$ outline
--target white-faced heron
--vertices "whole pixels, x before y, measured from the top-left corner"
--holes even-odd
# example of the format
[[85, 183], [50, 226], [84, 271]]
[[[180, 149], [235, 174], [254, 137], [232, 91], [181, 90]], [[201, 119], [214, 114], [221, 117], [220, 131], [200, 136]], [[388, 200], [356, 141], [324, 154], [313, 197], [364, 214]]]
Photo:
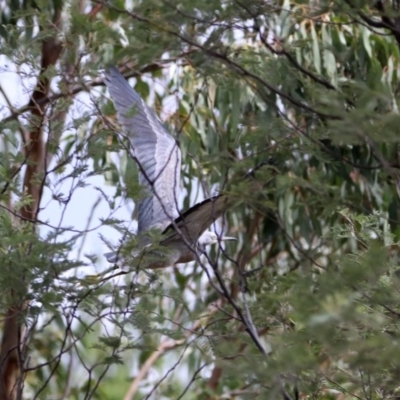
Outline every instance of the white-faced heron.
[[[130, 156], [134, 158], [139, 168], [139, 183], [146, 191], [145, 196], [138, 202], [138, 233], [142, 234], [153, 229], [159, 229], [162, 233], [160, 245], [166, 248], [166, 254], [161, 254], [157, 250], [158, 257], [144, 264], [144, 268], [161, 268], [180, 263], [185, 263], [196, 259], [195, 251], [204, 251], [206, 246], [225, 240], [235, 240], [235, 238], [220, 236], [211, 231], [206, 231], [213, 222], [224, 214], [227, 204], [227, 197], [223, 195], [215, 196], [195, 205], [184, 213], [180, 213], [177, 206], [180, 189], [181, 154], [177, 141], [173, 138], [154, 113], [114, 66], [105, 73], [105, 81], [118, 114], [119, 120], [124, 129], [129, 148]], [[114, 263], [122, 258], [117, 251], [104, 254], [108, 261]], [[146, 248], [146, 252], [151, 253], [151, 245], [147, 242], [141, 247]], [[132, 256], [137, 259], [141, 252], [135, 252]]]

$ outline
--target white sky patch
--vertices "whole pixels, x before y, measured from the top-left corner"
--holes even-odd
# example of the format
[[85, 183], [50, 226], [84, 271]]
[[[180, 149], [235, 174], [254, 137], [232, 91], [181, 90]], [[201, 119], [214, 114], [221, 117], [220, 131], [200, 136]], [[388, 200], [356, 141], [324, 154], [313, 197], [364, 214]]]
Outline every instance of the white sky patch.
[[[73, 231], [63, 233], [60, 239], [72, 238], [78, 231], [88, 230], [86, 235], [77, 240], [74, 250], [69, 255], [71, 259], [81, 258], [85, 262], [84, 254], [95, 254], [99, 256], [95, 269], [89, 267], [84, 269], [84, 274], [98, 272], [109, 265], [101, 255], [109, 250], [100, 238], [104, 236], [111, 242], [117, 244], [122, 236], [113, 227], [101, 224], [101, 219], [110, 217], [124, 221], [127, 229], [134, 233], [137, 228], [137, 222], [132, 220], [134, 205], [132, 201], [121, 198], [116, 199], [116, 210], [111, 210], [107, 202], [100, 193], [98, 188], [109, 198], [114, 197], [116, 188], [108, 184], [102, 174], [85, 178], [86, 186], [76, 188], [77, 178], [63, 178], [70, 174], [76, 166], [77, 160], [73, 159], [71, 163], [67, 165], [61, 174], [51, 174], [47, 185], [44, 189], [41, 203], [40, 220], [45, 222], [50, 226], [40, 225], [40, 232], [43, 237], [55, 227], [71, 227]], [[16, 70], [15, 65], [2, 55], [0, 61], [0, 84], [7, 95], [9, 101], [15, 109], [26, 105], [36, 84], [37, 71], [24, 70], [22, 75]], [[104, 95], [104, 91], [96, 88], [89, 93], [82, 92], [77, 95], [68, 111], [63, 138], [70, 136], [86, 136], [88, 127], [97, 119], [97, 111], [93, 109], [93, 102], [100, 95]], [[178, 92], [166, 97], [163, 101], [162, 120], [175, 112], [178, 106], [177, 96], [181, 97]], [[190, 198], [191, 206], [202, 200], [206, 197], [199, 182], [195, 177]], [[154, 81], [145, 79], [150, 87], [150, 98], [154, 98], [154, 91], [161, 93], [167, 89], [166, 78]], [[77, 127], [73, 126], [74, 119], [86, 112], [93, 113], [89, 126]], [[0, 119], [7, 117], [11, 113], [5, 97], [0, 94]], [[181, 210], [187, 193], [182, 186], [178, 203]], [[58, 79], [53, 79], [51, 87], [54, 93], [58, 93]], [[69, 198], [67, 203], [63, 204], [53, 198], [54, 193], [64, 199]], [[56, 165], [58, 158], [56, 155], [49, 167], [50, 170]], [[116, 154], [110, 154], [110, 158], [117, 164], [119, 160]], [[220, 235], [220, 223], [215, 223], [213, 227]], [[89, 170], [93, 170], [92, 161], [88, 158]], [[173, 74], [178, 71], [174, 68], [168, 73]], [[89, 216], [91, 216], [91, 223], [87, 226]], [[61, 146], [66, 146], [62, 139]], [[212, 194], [217, 194], [215, 189]], [[130, 84], [134, 83], [132, 78]]]

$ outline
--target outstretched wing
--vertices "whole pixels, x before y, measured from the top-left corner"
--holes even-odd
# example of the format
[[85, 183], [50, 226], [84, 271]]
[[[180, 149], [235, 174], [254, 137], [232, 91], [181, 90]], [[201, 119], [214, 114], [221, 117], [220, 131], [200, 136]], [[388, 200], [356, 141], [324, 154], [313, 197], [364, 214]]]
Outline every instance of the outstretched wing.
[[135, 158], [139, 166], [139, 183], [147, 189], [147, 196], [139, 202], [139, 212], [138, 231], [142, 232], [154, 227], [163, 230], [175, 219], [180, 215], [177, 207], [180, 181], [181, 155], [177, 142], [168, 132], [151, 109], [146, 104], [115, 67], [111, 67], [106, 73], [106, 84], [119, 116], [119, 121], [123, 126], [131, 146], [131, 156]]
[[[207, 230], [213, 222], [222, 216], [231, 205], [232, 201], [228, 201], [228, 197], [225, 195], [219, 195], [205, 200], [197, 204], [186, 211], [167, 227], [163, 233], [165, 237], [160, 244], [164, 245], [181, 237], [181, 233], [192, 244], [196, 244], [199, 238], [205, 230]], [[179, 231], [176, 230], [175, 226], [178, 226]]]

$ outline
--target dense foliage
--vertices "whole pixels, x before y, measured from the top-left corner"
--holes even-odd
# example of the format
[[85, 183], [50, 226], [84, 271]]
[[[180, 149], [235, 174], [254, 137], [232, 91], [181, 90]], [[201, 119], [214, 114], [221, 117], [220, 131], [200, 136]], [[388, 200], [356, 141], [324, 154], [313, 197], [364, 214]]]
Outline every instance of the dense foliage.
[[[3, 314], [3, 340], [0, 355], [0, 398], [123, 399], [394, 399], [398, 395], [400, 291], [398, 244], [400, 233], [399, 73], [400, 15], [398, 0], [320, 2], [241, 0], [214, 2], [206, 0], [27, 1], [6, 1], [0, 15], [1, 60], [0, 65], [1, 132], [0, 151], [0, 303]], [[178, 138], [183, 156], [181, 209], [217, 192], [228, 193], [234, 204], [215, 228], [239, 239], [223, 248], [214, 247], [198, 262], [158, 271], [114, 270], [101, 255], [127, 237], [126, 252], [135, 247], [134, 205], [141, 195], [135, 163], [125, 152], [113, 106], [104, 85], [103, 70], [114, 63]]]

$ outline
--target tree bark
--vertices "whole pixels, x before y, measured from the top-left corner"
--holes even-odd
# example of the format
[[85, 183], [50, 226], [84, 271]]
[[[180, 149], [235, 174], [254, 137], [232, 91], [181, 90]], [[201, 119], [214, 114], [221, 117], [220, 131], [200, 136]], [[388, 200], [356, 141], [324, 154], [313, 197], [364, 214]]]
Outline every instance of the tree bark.
[[[50, 79], [43, 73], [50, 67], [55, 65], [61, 54], [63, 48], [57, 37], [57, 32], [61, 27], [61, 8], [55, 10], [52, 26], [53, 35], [43, 40], [42, 49], [41, 72], [29, 104], [32, 118], [31, 122], [32, 126], [27, 138], [23, 138], [25, 145], [25, 152], [27, 165], [23, 183], [24, 193], [31, 201], [20, 210], [22, 219], [35, 222], [39, 209], [46, 169], [46, 159], [43, 134], [43, 127], [46, 116], [46, 102], [42, 101], [49, 95]], [[24, 373], [23, 356], [26, 343], [24, 339], [24, 313], [28, 305], [25, 299], [17, 298], [14, 294], [14, 289], [10, 288], [12, 304], [7, 312], [4, 321], [3, 335], [0, 352], [0, 400], [14, 400], [20, 398], [22, 393]], [[24, 282], [24, 277], [21, 277], [21, 285], [28, 285], [30, 282]]]

